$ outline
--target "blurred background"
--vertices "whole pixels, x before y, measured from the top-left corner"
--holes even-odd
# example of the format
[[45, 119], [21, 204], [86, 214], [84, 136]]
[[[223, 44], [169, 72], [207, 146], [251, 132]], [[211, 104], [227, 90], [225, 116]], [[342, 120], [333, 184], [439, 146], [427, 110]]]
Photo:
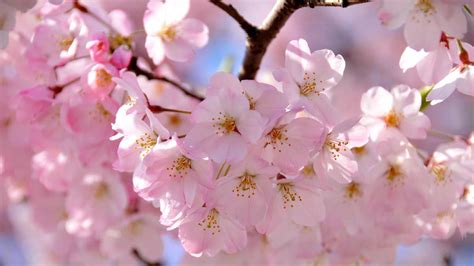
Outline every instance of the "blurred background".
[[[264, 59], [257, 79], [266, 82], [275, 83], [271, 74], [273, 70], [284, 66], [284, 53], [287, 43], [292, 39], [303, 38], [307, 40], [311, 50], [330, 49], [343, 56], [346, 61], [346, 69], [342, 81], [332, 92], [332, 100], [339, 109], [348, 115], [354, 115], [360, 113], [359, 103], [361, 94], [373, 86], [382, 86], [388, 89], [398, 84], [404, 83], [414, 88], [420, 88], [424, 86], [413, 68], [404, 74], [397, 64], [406, 45], [401, 30], [391, 31], [383, 27], [377, 19], [377, 3], [368, 3], [347, 8], [323, 7], [299, 9], [291, 18], [270, 46]], [[234, 73], [238, 72], [245, 50], [245, 35], [236, 23], [222, 11], [205, 0], [191, 0], [191, 17], [199, 18], [210, 27], [210, 42], [206, 47], [198, 51], [195, 60], [190, 63], [170, 63], [181, 79], [197, 88], [206, 86], [210, 76], [218, 70], [229, 69]], [[474, 237], [461, 238], [457, 233], [453, 238], [447, 241], [424, 240], [413, 246], [399, 248], [396, 265], [474, 265]], [[42, 243], [37, 239], [32, 243], [18, 241], [22, 235], [35, 230], [31, 224], [23, 224], [21, 217], [26, 214], [21, 205], [6, 209], [4, 195], [0, 195], [0, 266], [11, 266], [34, 264], [35, 245]], [[447, 133], [467, 136], [474, 128], [474, 98], [455, 93], [446, 102], [427, 108], [426, 113], [431, 119], [433, 129]], [[116, 0], [83, 0], [85, 5], [100, 5], [107, 10], [122, 9], [128, 13], [134, 22], [136, 31], [143, 28], [141, 20], [147, 4], [146, 0]], [[245, 18], [256, 25], [261, 23], [276, 1], [268, 0], [232, 0], [227, 2], [233, 4]], [[177, 265], [184, 252], [176, 241], [166, 238], [165, 265]], [[414, 143], [419, 147], [429, 151], [445, 140], [431, 137], [425, 140]], [[463, 41], [474, 43], [474, 22], [469, 19], [469, 32]], [[144, 55], [143, 47], [144, 35], [137, 35], [138, 46]], [[15, 228], [8, 219], [14, 219]]]

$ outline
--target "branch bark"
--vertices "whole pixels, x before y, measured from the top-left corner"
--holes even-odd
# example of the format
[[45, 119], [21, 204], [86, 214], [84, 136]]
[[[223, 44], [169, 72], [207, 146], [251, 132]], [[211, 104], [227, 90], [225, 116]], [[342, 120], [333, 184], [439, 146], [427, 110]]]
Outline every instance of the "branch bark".
[[242, 28], [247, 34], [246, 51], [241, 69], [239, 75], [239, 80], [248, 79], [254, 79], [260, 67], [260, 65], [269, 45], [294, 12], [300, 8], [305, 7], [325, 6], [344, 7], [368, 2], [371, 0], [278, 0], [277, 2], [260, 27], [256, 28], [245, 20], [232, 5], [226, 4], [219, 0], [209, 0], [214, 4], [230, 15], [233, 19], [237, 21]]
[[234, 19], [246, 33], [248, 36], [252, 36], [258, 31], [257, 27], [248, 22], [231, 4], [227, 4], [220, 0], [210, 0], [211, 3], [215, 5], [221, 9]]

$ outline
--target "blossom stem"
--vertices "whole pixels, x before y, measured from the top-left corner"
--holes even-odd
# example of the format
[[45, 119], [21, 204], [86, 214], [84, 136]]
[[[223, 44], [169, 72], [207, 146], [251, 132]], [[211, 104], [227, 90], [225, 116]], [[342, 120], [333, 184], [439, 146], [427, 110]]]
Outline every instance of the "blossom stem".
[[137, 249], [133, 249], [132, 253], [140, 262], [147, 266], [161, 266], [161, 263], [159, 262], [149, 262], [144, 258], [141, 255], [138, 251]]
[[153, 105], [149, 105], [148, 108], [154, 113], [168, 112], [172, 112], [186, 114], [191, 114], [191, 112], [189, 111], [180, 110], [176, 109], [166, 108], [159, 106]]
[[254, 79], [260, 67], [260, 65], [268, 47], [272, 41], [277, 35], [286, 22], [297, 9], [304, 7], [327, 6], [344, 7], [369, 2], [369, 0], [278, 0], [277, 2], [264, 21], [261, 26], [257, 28], [245, 20], [232, 5], [226, 4], [219, 0], [209, 0], [215, 5], [223, 10], [239, 23], [242, 28], [247, 34], [247, 38], [246, 51], [243, 63], [239, 75], [239, 80], [248, 79]]
[[117, 33], [117, 31], [107, 22], [97, 15], [89, 11], [89, 9], [85, 6], [80, 3], [79, 0], [74, 0], [74, 5], [73, 3], [74, 8], [75, 8], [80, 11], [87, 14], [102, 24], [106, 27], [111, 31], [115, 33]]
[[435, 130], [430, 129], [426, 132], [428, 132], [428, 134], [434, 137], [436, 137], [449, 140], [455, 140], [459, 138], [459, 137], [450, 134]]
[[160, 80], [168, 83], [172, 85], [180, 90], [185, 94], [190, 97], [195, 99], [201, 101], [205, 98], [201, 96], [190, 91], [177, 82], [166, 77], [162, 76], [158, 76], [142, 69], [138, 66], [138, 58], [133, 56], [129, 65], [129, 70], [133, 72], [137, 75], [142, 75], [146, 77], [150, 80]]
[[54, 86], [48, 87], [53, 93], [53, 98], [55, 98], [58, 94], [62, 92], [64, 88], [71, 85], [76, 82], [80, 80], [80, 77], [78, 77], [76, 78], [71, 80], [65, 83], [60, 85], [56, 85]]

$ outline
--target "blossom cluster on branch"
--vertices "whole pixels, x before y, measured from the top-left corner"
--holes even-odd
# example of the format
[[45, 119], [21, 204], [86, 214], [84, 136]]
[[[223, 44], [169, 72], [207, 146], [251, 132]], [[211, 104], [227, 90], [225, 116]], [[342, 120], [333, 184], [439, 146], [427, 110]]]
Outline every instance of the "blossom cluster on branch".
[[[401, 56], [400, 69], [415, 68], [426, 87], [422, 89], [394, 84], [393, 88], [372, 87], [363, 94], [360, 103], [361, 114], [348, 117], [332, 103], [330, 91], [343, 79], [346, 64], [343, 56], [326, 49], [311, 51], [305, 39], [289, 41], [284, 56], [285, 66], [273, 68], [273, 84], [255, 80], [241, 80], [229, 73], [218, 72], [211, 77], [204, 91], [197, 91], [183, 82], [167, 62], [189, 62], [209, 41], [209, 29], [202, 21], [188, 16], [190, 0], [149, 0], [143, 19], [144, 30], [134, 26], [124, 10], [109, 11], [74, 0], [41, 2], [24, 15], [32, 15], [31, 19], [22, 21], [21, 30], [14, 27], [16, 9], [24, 13], [35, 5], [35, 1], [0, 1], [0, 63], [0, 195], [14, 205], [29, 205], [30, 221], [44, 233], [43, 247], [56, 263], [76, 265], [134, 265], [158, 263], [162, 258], [164, 234], [178, 238], [189, 256], [184, 259], [186, 264], [277, 264], [326, 263], [330, 265], [393, 263], [397, 246], [413, 244], [423, 237], [447, 240], [458, 229], [463, 236], [474, 231], [474, 136], [447, 136], [450, 140], [429, 152], [421, 151], [411, 140], [424, 140], [431, 131], [431, 121], [422, 111], [446, 99], [455, 90], [474, 97], [474, 47], [461, 39], [467, 31], [467, 20], [472, 18], [465, 0], [379, 0], [379, 20], [391, 29], [403, 26], [408, 47]], [[143, 47], [138, 47], [136, 35], [147, 35]]]

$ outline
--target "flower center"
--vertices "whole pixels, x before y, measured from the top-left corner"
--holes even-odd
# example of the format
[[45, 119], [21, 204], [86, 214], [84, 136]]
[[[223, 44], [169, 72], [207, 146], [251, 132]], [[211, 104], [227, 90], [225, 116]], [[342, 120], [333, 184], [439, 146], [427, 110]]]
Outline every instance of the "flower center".
[[177, 33], [174, 25], [166, 25], [160, 30], [159, 34], [164, 40], [168, 42], [172, 42], [175, 38]]
[[100, 199], [104, 197], [108, 194], [109, 190], [108, 186], [107, 185], [105, 182], [102, 182], [98, 184], [94, 191], [94, 196], [96, 199]]
[[140, 153], [141, 158], [143, 158], [150, 153], [153, 148], [157, 143], [157, 136], [153, 136], [153, 138], [149, 133], [145, 133], [137, 139], [136, 140], [135, 142], [137, 146], [143, 150]]
[[132, 38], [128, 36], [124, 36], [120, 34], [114, 34], [110, 36], [109, 37], [110, 49], [113, 51], [119, 47], [123, 45], [129, 48], [131, 48], [132, 44]]
[[96, 103], [96, 104], [95, 108], [89, 111], [88, 113], [92, 118], [92, 119], [98, 123], [108, 123], [110, 122], [109, 119], [111, 117], [111, 113], [100, 103]]
[[70, 47], [72, 44], [74, 40], [75, 39], [71, 36], [67, 36], [66, 38], [62, 38], [59, 43], [59, 45], [62, 51], [67, 51]]
[[348, 151], [347, 144], [348, 146], [348, 141], [345, 141], [331, 138], [331, 134], [330, 133], [326, 139], [325, 144], [326, 147], [330, 152], [333, 159], [336, 160], [339, 158], [341, 154], [339, 153]]
[[188, 174], [188, 170], [192, 168], [192, 160], [184, 156], [181, 156], [176, 159], [173, 162], [170, 167], [167, 167], [166, 170], [170, 171], [169, 176], [169, 177], [174, 178], [182, 178]]
[[390, 127], [398, 127], [400, 124], [400, 116], [393, 110], [391, 110], [387, 115], [384, 120], [385, 120], [386, 125]]
[[182, 122], [180, 117], [179, 116], [179, 115], [174, 114], [176, 115], [170, 115], [169, 118], [169, 122], [170, 124], [175, 126], [179, 126], [181, 123]]
[[251, 196], [254, 196], [256, 188], [256, 184], [253, 179], [257, 176], [256, 175], [252, 175], [246, 172], [240, 177], [240, 183], [231, 191], [235, 193], [237, 197], [243, 197], [247, 196], [247, 198], [251, 198]]
[[305, 166], [304, 167], [301, 171], [302, 174], [306, 176], [311, 176], [315, 175], [315, 171], [313, 165], [313, 164], [309, 163], [311, 164], [309, 164]]
[[386, 179], [390, 182], [392, 183], [396, 181], [397, 179], [401, 179], [402, 177], [402, 172], [400, 168], [400, 166], [396, 165], [391, 165], [388, 170], [386, 175]]
[[132, 235], [138, 235], [140, 233], [143, 222], [142, 220], [137, 220], [130, 222], [127, 228]]
[[435, 8], [431, 0], [418, 0], [415, 6], [418, 10], [426, 14], [427, 14], [431, 11], [434, 11], [435, 9]]
[[364, 155], [366, 151], [365, 148], [365, 146], [360, 146], [362, 147], [355, 147], [350, 150], [355, 154], [360, 155]]
[[[326, 88], [322, 88], [319, 92], [317, 86], [317, 82], [314, 71], [311, 76], [306, 72], [305, 72], [303, 80], [303, 84], [299, 85], [300, 93], [302, 95], [307, 97], [313, 94], [315, 94], [319, 96], [325, 89]], [[319, 81], [320, 84], [323, 81]]]
[[438, 184], [445, 183], [450, 180], [449, 179], [450, 174], [451, 174], [447, 166], [441, 164], [437, 164], [437, 165], [432, 166], [431, 171], [435, 176], [435, 183]]
[[216, 134], [219, 135], [224, 134], [229, 134], [235, 131], [237, 131], [236, 124], [236, 120], [232, 117], [227, 115], [223, 115], [221, 111], [219, 114], [220, 116], [216, 118], [212, 118], [213, 122], [214, 120], [215, 122], [212, 126], [212, 127], [216, 128]]
[[174, 168], [179, 172], [184, 170], [191, 169], [191, 160], [188, 158], [184, 156], [182, 156], [178, 158], [174, 161]]
[[360, 184], [355, 182], [350, 182], [352, 183], [347, 184], [345, 188], [345, 197], [351, 199], [357, 198], [361, 196], [362, 194], [362, 192], [360, 188]]
[[210, 210], [206, 218], [197, 224], [202, 227], [203, 231], [207, 231], [207, 230], [211, 231], [211, 235], [215, 235], [216, 231], [218, 234], [221, 230], [220, 231], [220, 226], [217, 221], [218, 215], [218, 211], [214, 208]]
[[96, 82], [99, 87], [107, 87], [111, 85], [112, 81], [112, 75], [104, 69], [98, 69], [96, 72]]
[[294, 202], [298, 201], [302, 202], [302, 197], [293, 189], [291, 188], [294, 186], [288, 183], [283, 183], [285, 184], [279, 184], [279, 191], [281, 192], [283, 200], [283, 207], [285, 210], [288, 206], [292, 208], [294, 207]]
[[[287, 142], [289, 138], [287, 137], [285, 133], [287, 133], [287, 129], [283, 128], [273, 128], [267, 135], [270, 139], [265, 143], [264, 148], [269, 145], [272, 145], [273, 150], [277, 150], [278, 152], [282, 152], [281, 147], [283, 145]], [[291, 143], [287, 143], [288, 146], [291, 146]]]

